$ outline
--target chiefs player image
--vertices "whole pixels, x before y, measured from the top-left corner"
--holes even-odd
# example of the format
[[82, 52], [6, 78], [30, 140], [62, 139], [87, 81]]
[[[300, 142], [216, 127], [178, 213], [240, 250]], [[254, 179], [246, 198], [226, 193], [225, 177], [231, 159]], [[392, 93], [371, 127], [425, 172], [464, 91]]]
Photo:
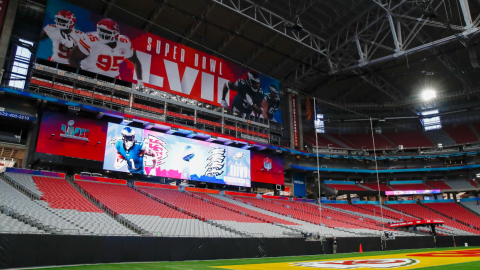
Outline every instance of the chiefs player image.
[[75, 47], [70, 55], [69, 61], [71, 66], [110, 77], [115, 77], [119, 76], [119, 69], [124, 60], [127, 59], [133, 64], [138, 78], [138, 84], [143, 85], [142, 76], [142, 67], [131, 42], [128, 37], [124, 35], [120, 35], [120, 29], [117, 23], [110, 19], [102, 19], [97, 24], [97, 31], [85, 34], [83, 36]]
[[262, 115], [264, 119], [272, 120], [276, 111], [279, 109], [280, 103], [280, 99], [279, 92], [276, 86], [272, 84], [272, 85], [269, 86], [269, 93], [265, 94], [262, 104], [263, 113]]
[[[128, 126], [123, 128], [120, 136], [114, 137], [109, 143], [110, 146], [115, 146], [117, 153], [114, 164], [114, 168], [118, 170], [126, 164], [130, 173], [141, 174], [146, 174], [145, 171], [144, 159], [145, 155], [154, 156], [154, 154], [152, 150], [148, 148], [148, 142], [137, 142], [135, 135], [135, 130]], [[153, 167], [155, 167], [156, 160], [152, 158]]]
[[222, 95], [222, 99], [221, 103], [223, 107], [228, 109], [229, 106], [226, 100], [226, 96], [229, 90], [229, 89], [237, 91], [237, 94], [234, 98], [232, 105], [233, 110], [241, 113], [242, 117], [248, 116], [252, 114], [252, 110], [256, 114], [262, 114], [262, 110], [263, 92], [260, 87], [260, 79], [258, 74], [251, 72], [247, 72], [247, 76], [246, 80], [240, 79], [235, 82], [227, 82], [224, 86]]
[[60, 10], [55, 16], [55, 24], [51, 24], [44, 27], [42, 34], [41, 32], [40, 40], [44, 40], [49, 38], [52, 42], [53, 48], [52, 56], [48, 60], [64, 64], [69, 64], [69, 59], [71, 52], [74, 47], [79, 41], [83, 34], [81, 31], [74, 29], [76, 23], [76, 19], [74, 14], [70, 11], [66, 10]]

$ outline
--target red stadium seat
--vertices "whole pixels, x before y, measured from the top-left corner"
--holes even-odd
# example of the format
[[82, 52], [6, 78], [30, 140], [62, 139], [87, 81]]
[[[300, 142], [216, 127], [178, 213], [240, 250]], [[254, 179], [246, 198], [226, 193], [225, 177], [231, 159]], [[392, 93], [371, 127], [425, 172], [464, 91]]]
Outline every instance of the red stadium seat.
[[156, 216], [165, 218], [169, 218], [192, 219], [192, 217], [173, 209], [150, 198], [126, 186], [122, 185], [111, 184], [80, 181], [76, 181], [77, 184], [88, 193], [107, 207], [112, 210], [117, 214], [124, 214], [141, 215]]
[[430, 190], [433, 188], [424, 184], [395, 184], [390, 186], [395, 190]]
[[[374, 147], [371, 134], [345, 134], [341, 136], [355, 145], [357, 149], [364, 147], [367, 149], [373, 149]], [[391, 149], [396, 148], [396, 146], [383, 137], [381, 134], [374, 134], [375, 144], [375, 148], [378, 149]]]
[[73, 209], [82, 212], [103, 212], [81, 194], [72, 186], [64, 179], [47, 177], [33, 176], [33, 179], [38, 188], [43, 194], [42, 199], [49, 203], [50, 207], [54, 208], [63, 209]]
[[326, 184], [327, 186], [337, 190], [352, 191], [366, 191], [368, 190], [364, 188], [356, 185], [348, 184]]
[[480, 231], [477, 230], [465, 225], [459, 223], [449, 218], [435, 212], [429, 209], [430, 207], [437, 208], [431, 204], [424, 204], [429, 207], [429, 208], [416, 204], [395, 204], [387, 206], [388, 207], [416, 217], [419, 219], [437, 219], [445, 221], [445, 225], [467, 232], [470, 232], [476, 234], [480, 234]]
[[453, 188], [449, 186], [443, 181], [426, 181], [426, 184], [429, 186], [433, 187], [435, 189], [445, 190], [446, 189], [451, 189]]
[[200, 216], [201, 218], [209, 220], [225, 220], [241, 222], [256, 223], [262, 223], [262, 221], [248, 216], [233, 212], [221, 207], [211, 204], [175, 190], [171, 190], [150, 188], [139, 188], [140, 190], [145, 192], [168, 203], [173, 204], [176, 208], [180, 208], [189, 212]]
[[[376, 183], [362, 183], [361, 185], [377, 191], [379, 190], [378, 184]], [[380, 183], [380, 191], [392, 191], [394, 190], [385, 184], [381, 183]]]
[[386, 132], [382, 134], [391, 141], [397, 145], [402, 145], [406, 148], [415, 148], [430, 147], [434, 147], [435, 145], [430, 139], [425, 136], [423, 132], [417, 131], [402, 131], [404, 132], [392, 133]]
[[444, 127], [443, 129], [449, 134], [452, 139], [454, 139], [457, 144], [461, 144], [472, 143], [478, 142], [479, 140], [471, 128], [470, 125], [459, 125], [461, 126], [451, 127]]

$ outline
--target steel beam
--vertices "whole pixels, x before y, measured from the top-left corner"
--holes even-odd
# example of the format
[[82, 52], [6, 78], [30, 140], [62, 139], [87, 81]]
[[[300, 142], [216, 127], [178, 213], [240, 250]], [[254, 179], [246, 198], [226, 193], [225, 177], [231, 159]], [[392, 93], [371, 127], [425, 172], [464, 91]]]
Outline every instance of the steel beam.
[[[326, 43], [324, 39], [304, 29], [298, 32], [294, 32], [287, 29], [287, 25], [294, 25], [294, 23], [256, 4], [250, 0], [239, 0], [235, 1], [229, 0], [213, 0], [213, 2], [236, 13], [248, 18], [253, 21], [268, 28], [285, 37], [306, 47], [319, 54], [326, 55]], [[253, 10], [253, 13], [250, 11]]]
[[[258, 55], [260, 55], [279, 35], [279, 33], [275, 32], [274, 32], [270, 34], [263, 40], [261, 45], [257, 45], [243, 60], [242, 62], [246, 65], [248, 65], [254, 61]], [[310, 4], [309, 2], [308, 5], [304, 5], [302, 9], [298, 11], [298, 15], [300, 15], [313, 6], [318, 0], [310, 0]]]
[[[458, 72], [460, 68], [456, 63], [449, 55], [445, 54], [437, 54], [439, 50], [439, 48], [437, 47], [433, 47], [429, 49], [433, 52], [432, 53], [436, 54], [436, 58], [450, 71], [461, 81], [465, 88], [469, 88], [474, 86], [474, 84], [469, 77], [462, 73]], [[419, 41], [424, 44], [427, 43], [427, 39], [432, 40], [431, 36], [429, 35], [427, 31], [421, 31], [414, 37]], [[407, 25], [403, 24], [403, 22], [401, 23], [405, 26], [404, 27], [408, 29]], [[426, 37], [422, 36], [425, 35]]]
[[[330, 69], [330, 73], [333, 74], [337, 72], [337, 70], [341, 63], [337, 63], [332, 59], [334, 55], [342, 50], [343, 50], [343, 54], [357, 53], [354, 51], [347, 51], [342, 49], [353, 42], [354, 42], [356, 37], [363, 35], [368, 31], [372, 31], [372, 33], [377, 34], [389, 28], [387, 27], [383, 27], [383, 23], [380, 30], [373, 31], [372, 28], [377, 24], [383, 20], [386, 15], [382, 8], [377, 5], [374, 5], [359, 16], [356, 21], [353, 21], [342, 29], [338, 34], [328, 39], [328, 59], [324, 59], [320, 61], [315, 61], [315, 64], [304, 73], [298, 69], [302, 66], [298, 65], [294, 68], [295, 74], [302, 73], [293, 80], [301, 80], [314, 69], [319, 67], [323, 64], [331, 62]], [[390, 11], [400, 8], [407, 0], [403, 0], [393, 7]], [[355, 60], [355, 66], [359, 68], [359, 63]], [[413, 7], [409, 12], [415, 9]], [[314, 56], [312, 53], [310, 57]], [[290, 75], [293, 72], [289, 72]]]
[[[404, 50], [400, 54], [397, 52], [393, 54], [378, 58], [374, 59], [369, 59], [368, 65], [381, 63], [387, 61], [398, 58], [401, 54], [411, 54], [430, 49], [452, 42], [457, 40], [459, 36], [466, 38], [475, 34], [480, 30], [477, 28], [470, 27], [465, 30], [460, 34], [453, 35], [437, 40], [433, 40], [427, 43], [423, 42], [421, 43], [425, 43], [419, 46], [411, 48], [403, 48]], [[417, 29], [418, 22], [414, 29], [410, 31], [409, 40], [410, 41], [406, 41], [407, 45], [409, 44], [412, 39], [417, 37], [423, 26]], [[355, 64], [342, 69], [339, 71], [345, 71], [355, 69], [361, 67], [359, 64]], [[392, 19], [389, 19], [392, 35], [395, 30]], [[402, 22], [402, 25], [408, 29], [406, 24]], [[467, 6], [465, 9], [469, 10]], [[393, 36], [398, 37], [396, 34]], [[440, 3], [437, 7], [440, 7]], [[460, 0], [458, 1], [464, 1]]]

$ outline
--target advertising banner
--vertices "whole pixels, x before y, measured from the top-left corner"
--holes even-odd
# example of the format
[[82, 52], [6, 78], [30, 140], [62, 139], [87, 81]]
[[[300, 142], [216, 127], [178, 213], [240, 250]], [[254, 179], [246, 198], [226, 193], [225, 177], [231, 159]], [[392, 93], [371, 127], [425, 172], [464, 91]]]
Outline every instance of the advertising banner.
[[116, 78], [144, 86], [149, 88], [138, 88], [139, 92], [148, 90], [148, 95], [158, 95], [158, 90], [235, 110], [244, 116], [253, 115], [281, 123], [280, 102], [280, 88], [279, 81], [262, 74], [258, 74], [244, 67], [130, 26], [60, 0], [48, 0], [41, 38], [37, 52], [37, 57], [53, 61], [107, 76]]
[[268, 183], [273, 184], [284, 185], [284, 164], [282, 156], [269, 153], [265, 152], [259, 152], [251, 151], [252, 163], [251, 167], [252, 177], [252, 181], [255, 182]]
[[63, 114], [56, 112], [44, 110], [42, 117], [36, 149], [37, 152], [91, 160], [103, 161], [104, 155], [106, 131], [107, 131], [107, 122], [94, 119], [90, 119], [68, 114]]
[[405, 190], [401, 191], [385, 191], [386, 195], [406, 195], [415, 194], [419, 195], [428, 194], [440, 194], [441, 192], [441, 190]]
[[295, 173], [294, 175], [293, 173], [294, 183], [294, 196], [297, 197], [306, 197], [306, 179], [304, 174], [302, 173]]
[[104, 169], [131, 173], [198, 181], [247, 187], [251, 187], [250, 162], [250, 151], [243, 149], [161, 133], [132, 127], [109, 123], [106, 139], [107, 144], [104, 155]]
[[296, 148], [300, 147], [299, 138], [299, 126], [298, 122], [297, 109], [296, 105], [297, 105], [296, 99], [296, 95], [292, 94], [292, 122], [293, 130], [292, 128], [293, 133], [294, 147]]
[[314, 119], [313, 115], [317, 113], [314, 112], [313, 103], [313, 98], [306, 97], [305, 100], [306, 117], [308, 120], [312, 120]]
[[23, 120], [35, 122], [37, 119], [36, 117], [25, 115], [17, 113], [7, 111], [3, 110], [0, 110], [0, 116], [6, 117]]

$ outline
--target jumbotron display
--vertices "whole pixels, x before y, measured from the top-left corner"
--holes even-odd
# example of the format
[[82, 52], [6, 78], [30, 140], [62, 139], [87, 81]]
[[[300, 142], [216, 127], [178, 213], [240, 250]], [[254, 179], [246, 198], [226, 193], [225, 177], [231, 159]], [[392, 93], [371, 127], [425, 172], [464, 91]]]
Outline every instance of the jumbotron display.
[[125, 172], [135, 174], [140, 174], [206, 182], [247, 187], [251, 187], [251, 174], [250, 151], [218, 144], [181, 137], [133, 127], [109, 123], [108, 128], [103, 169]]

